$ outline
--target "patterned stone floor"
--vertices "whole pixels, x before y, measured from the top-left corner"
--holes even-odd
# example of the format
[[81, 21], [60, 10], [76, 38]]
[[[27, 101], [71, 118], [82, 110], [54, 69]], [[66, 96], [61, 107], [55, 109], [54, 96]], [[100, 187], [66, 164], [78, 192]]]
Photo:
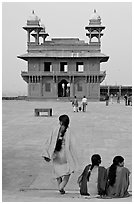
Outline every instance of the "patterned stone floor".
[[[11, 201], [32, 201], [36, 202], [41, 201], [74, 201], [87, 202], [90, 199], [83, 198], [79, 195], [78, 187], [76, 182], [78, 177], [85, 165], [89, 164], [91, 155], [98, 152], [102, 158], [102, 165], [107, 167], [111, 164], [112, 160], [115, 155], [122, 155], [125, 159], [125, 166], [129, 168], [132, 172], [132, 106], [126, 107], [123, 100], [120, 104], [115, 103], [111, 104], [107, 107], [104, 102], [88, 102], [87, 112], [83, 113], [83, 112], [74, 113], [70, 102], [48, 101], [43, 102], [17, 101], [2, 101], [2, 152], [3, 200], [8, 202]], [[52, 128], [58, 124], [58, 117], [62, 114], [68, 114], [71, 121], [70, 125], [76, 142], [76, 146], [79, 160], [79, 171], [73, 174], [66, 188], [67, 194], [61, 196], [57, 191], [57, 186], [55, 180], [52, 179], [52, 164], [44, 162], [41, 156], [43, 151], [43, 147], [46, 139], [50, 134]], [[53, 117], [34, 117], [34, 108], [49, 108], [50, 106], [53, 110]], [[104, 200], [108, 202], [127, 202], [132, 200], [132, 197], [121, 199]], [[91, 202], [105, 202], [97, 198], [90, 198]], [[130, 175], [130, 184], [129, 191], [132, 191], [132, 179]]]

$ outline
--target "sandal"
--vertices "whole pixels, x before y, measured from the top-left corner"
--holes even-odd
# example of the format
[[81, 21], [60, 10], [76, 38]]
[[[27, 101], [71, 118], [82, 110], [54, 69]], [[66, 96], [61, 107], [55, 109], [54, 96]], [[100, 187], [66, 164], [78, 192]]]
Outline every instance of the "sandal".
[[58, 191], [62, 194], [65, 194], [65, 190], [63, 189], [62, 189]]

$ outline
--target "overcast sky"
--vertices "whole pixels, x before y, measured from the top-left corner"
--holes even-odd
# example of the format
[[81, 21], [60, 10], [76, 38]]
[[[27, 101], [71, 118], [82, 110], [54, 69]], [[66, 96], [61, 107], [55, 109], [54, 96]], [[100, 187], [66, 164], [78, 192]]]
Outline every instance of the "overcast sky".
[[105, 30], [103, 31], [104, 35], [101, 39], [101, 52], [109, 56], [109, 61], [101, 64], [101, 71], [106, 70], [106, 78], [102, 84], [111, 85], [132, 85], [132, 3], [126, 2], [101, 2], [97, 3], [85, 2], [84, 3], [80, 2], [66, 2], [49, 2], [51, 3], [43, 2], [39, 3], [33, 2], [21, 2], [23, 3], [17, 2], [7, 2], [9, 3], [4, 2], [2, 5], [2, 91], [4, 95], [19, 94], [27, 94], [27, 86], [26, 82], [22, 79], [21, 75], [21, 71], [27, 71], [27, 62], [16, 57], [27, 52], [27, 33], [22, 27], [26, 25], [27, 18], [31, 15], [32, 10], [34, 10], [36, 15], [40, 18], [42, 23], [44, 23], [46, 30], [49, 34], [47, 40], [51, 40], [51, 38], [60, 37], [58, 38], [67, 37], [75, 37], [88, 42], [88, 38], [86, 35], [85, 25], [86, 27], [89, 23], [89, 18], [95, 8], [102, 19], [102, 25], [106, 26]]

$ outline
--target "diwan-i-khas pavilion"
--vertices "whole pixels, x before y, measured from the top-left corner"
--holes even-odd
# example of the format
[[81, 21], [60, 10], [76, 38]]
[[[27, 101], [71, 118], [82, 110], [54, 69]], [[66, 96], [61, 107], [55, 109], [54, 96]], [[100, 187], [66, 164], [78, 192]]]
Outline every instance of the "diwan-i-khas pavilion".
[[87, 30], [86, 36], [89, 38], [89, 42], [87, 43], [77, 38], [54, 38], [49, 41], [46, 39], [48, 35], [45, 30], [45, 26], [40, 23], [40, 19], [35, 15], [34, 10], [27, 21], [27, 25], [23, 29], [27, 31], [27, 53], [19, 56], [18, 57], [28, 62], [28, 71], [22, 71], [21, 74], [24, 80], [28, 85], [28, 99], [43, 99], [54, 98], [67, 97], [71, 99], [75, 96], [79, 98], [85, 96], [89, 99], [98, 100], [100, 99], [100, 83], [105, 79], [106, 73], [105, 71], [100, 71], [100, 63], [108, 61], [109, 57], [101, 53], [101, 38], [103, 35], [102, 31], [106, 27], [101, 25], [101, 19], [95, 9], [93, 13], [90, 17], [89, 21], [89, 25], [84, 28]]

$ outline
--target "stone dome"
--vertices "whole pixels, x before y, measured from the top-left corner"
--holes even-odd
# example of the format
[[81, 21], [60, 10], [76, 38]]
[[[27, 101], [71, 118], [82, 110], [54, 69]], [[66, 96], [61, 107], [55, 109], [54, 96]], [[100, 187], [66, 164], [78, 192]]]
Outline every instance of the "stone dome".
[[30, 21], [39, 21], [41, 20], [37, 17], [39, 16], [36, 16], [34, 11], [33, 9], [32, 13], [27, 20]]
[[97, 13], [95, 8], [94, 11], [91, 15], [89, 19], [90, 20], [101, 20], [101, 18]]

